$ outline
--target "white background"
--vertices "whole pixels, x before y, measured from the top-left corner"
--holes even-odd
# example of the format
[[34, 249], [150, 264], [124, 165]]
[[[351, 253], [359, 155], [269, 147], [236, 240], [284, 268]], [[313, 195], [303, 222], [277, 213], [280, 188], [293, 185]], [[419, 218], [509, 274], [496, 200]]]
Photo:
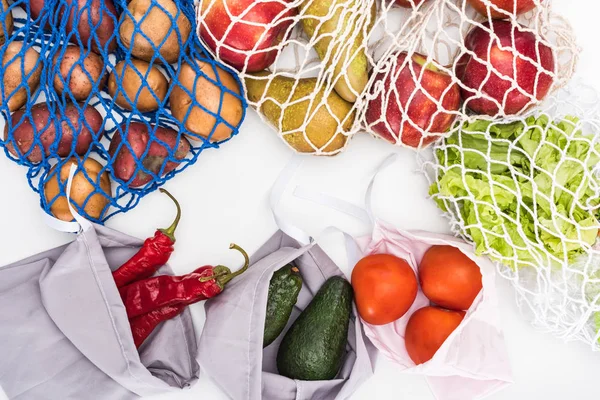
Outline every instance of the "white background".
[[[240, 135], [217, 151], [206, 151], [195, 165], [165, 186], [180, 199], [184, 214], [177, 236], [176, 251], [170, 263], [177, 273], [186, 273], [201, 265], [223, 263], [238, 268], [240, 257], [226, 249], [232, 240], [253, 253], [276, 229], [268, 204], [268, 190], [292, 154], [279, 138], [250, 111]], [[297, 176], [296, 182], [362, 205], [364, 190], [374, 168], [389, 153], [399, 151], [403, 159], [383, 175], [376, 186], [374, 207], [378, 216], [403, 228], [445, 232], [448, 228], [433, 203], [426, 199], [427, 187], [424, 177], [417, 173], [413, 154], [362, 134], [354, 139], [345, 153], [333, 158], [307, 158]], [[535, 331], [516, 307], [513, 289], [498, 277], [501, 316], [516, 383], [489, 398], [493, 400], [538, 399], [597, 399], [600, 356], [581, 343], [565, 343], [547, 334]], [[24, 169], [0, 155], [0, 266], [72, 240], [72, 236], [55, 232], [44, 224], [39, 214], [39, 200], [27, 185]], [[574, 27], [583, 50], [578, 69], [579, 76], [600, 91], [598, 40], [598, 19], [600, 4], [591, 0], [554, 0], [554, 7], [568, 18]], [[423, 378], [399, 373], [392, 364], [381, 357], [376, 366], [375, 376], [361, 387], [354, 399], [434, 399]], [[116, 216], [106, 224], [110, 227], [141, 238], [151, 235], [155, 228], [168, 225], [173, 217], [173, 207], [166, 197], [157, 193], [149, 196], [133, 211]], [[284, 198], [284, 211], [289, 220], [315, 235], [326, 226], [334, 224], [354, 234], [365, 234], [368, 230], [355, 221], [318, 206], [288, 196]], [[155, 399], [223, 399], [227, 397], [203, 374], [200, 380], [191, 390]], [[322, 244], [343, 270], [348, 271], [339, 238], [332, 238]], [[204, 319], [202, 303], [192, 306], [198, 335]]]

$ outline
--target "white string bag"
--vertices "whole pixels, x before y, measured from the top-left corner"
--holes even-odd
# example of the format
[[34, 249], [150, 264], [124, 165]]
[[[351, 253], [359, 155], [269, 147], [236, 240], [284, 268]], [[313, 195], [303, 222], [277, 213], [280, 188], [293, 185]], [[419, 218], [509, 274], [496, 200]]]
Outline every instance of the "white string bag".
[[[459, 89], [469, 89], [458, 74], [457, 65], [462, 55], [475, 53], [464, 44], [464, 37], [473, 29], [483, 29], [488, 18], [476, 12], [469, 2], [474, 0], [403, 0], [409, 8], [400, 7], [393, 1], [355, 0], [263, 0], [248, 2], [241, 0], [201, 0], [198, 9], [198, 33], [217, 58], [239, 70], [251, 105], [260, 111], [261, 117], [273, 127], [290, 147], [299, 152], [333, 156], [343, 150], [354, 133], [366, 131], [400, 145], [421, 148], [447, 132], [455, 119], [468, 119], [468, 104], [459, 105], [457, 95]], [[524, 31], [535, 41], [536, 53], [524, 56], [512, 46], [502, 47], [506, 55], [514, 55], [512, 63], [534, 68], [535, 82], [524, 83], [520, 77], [499, 72], [486, 55], [476, 58], [490, 74], [499, 73], [514, 93], [521, 93], [532, 106], [546, 90], [551, 93], [569, 81], [578, 58], [578, 52], [571, 27], [559, 16], [553, 13], [550, 0], [533, 0], [538, 7], [517, 17], [509, 11], [503, 13], [514, 26], [510, 43]], [[416, 53], [425, 55], [424, 65], [431, 65], [444, 74], [446, 89], [439, 91], [428, 82], [431, 72], [410, 61]], [[485, 83], [471, 89], [472, 96], [491, 100], [500, 108], [498, 115], [503, 116], [504, 97], [488, 95]], [[542, 61], [538, 50], [545, 46], [552, 52], [553, 67]], [[248, 82], [260, 83], [262, 90], [249, 90]], [[261, 69], [269, 69], [258, 77], [250, 75]], [[316, 31], [311, 35], [306, 32], [306, 24]], [[249, 31], [259, 39], [248, 41]], [[370, 70], [369, 76], [353, 72]], [[321, 44], [330, 39], [329, 46]], [[407, 57], [398, 57], [404, 51]]]
[[[423, 160], [423, 167], [430, 181], [433, 198], [446, 211], [453, 231], [464, 238], [475, 243], [478, 253], [488, 255], [496, 261], [500, 274], [511, 281], [516, 290], [518, 304], [528, 312], [534, 326], [553, 333], [566, 341], [582, 340], [598, 351], [600, 334], [600, 247], [598, 243], [600, 200], [600, 176], [597, 171], [600, 160], [600, 99], [598, 93], [575, 80], [545, 102], [543, 106], [521, 117], [514, 117], [491, 123], [484, 131], [470, 129], [468, 120], [457, 127], [463, 133], [440, 142], [434, 146], [434, 160]], [[500, 124], [521, 123], [529, 116], [529, 126], [508, 139], [500, 138], [493, 133]], [[483, 147], [473, 146], [473, 140], [485, 138], [488, 144]], [[524, 146], [533, 131], [536, 141]], [[507, 153], [499, 155], [497, 146], [505, 146]], [[566, 120], [566, 116], [577, 116], [578, 120]], [[462, 159], [457, 162], [451, 161], [455, 154]], [[448, 182], [454, 181], [454, 189], [449, 189]], [[480, 168], [473, 168], [475, 162]]]

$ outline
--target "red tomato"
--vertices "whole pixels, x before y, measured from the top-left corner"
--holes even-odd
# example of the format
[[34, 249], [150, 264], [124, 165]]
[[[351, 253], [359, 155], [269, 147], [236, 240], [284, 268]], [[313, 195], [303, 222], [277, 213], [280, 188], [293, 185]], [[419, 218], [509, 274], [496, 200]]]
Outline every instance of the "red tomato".
[[453, 311], [431, 306], [420, 309], [413, 313], [410, 318], [406, 327], [405, 336], [405, 344], [407, 352], [415, 364], [421, 364], [430, 360], [448, 337], [460, 324], [464, 317], [465, 311]]
[[406, 261], [392, 255], [384, 254], [378, 254], [365, 257], [358, 262], [352, 271], [351, 282], [354, 290], [355, 300], [359, 314], [364, 321], [373, 325], [383, 325], [394, 321], [402, 317], [412, 305], [416, 297], [418, 288], [416, 276], [413, 270]]
[[482, 288], [482, 277], [479, 266], [458, 249], [454, 247], [445, 245], [437, 245], [431, 247], [424, 255], [419, 267], [419, 278], [422, 291], [430, 301], [442, 307], [454, 310], [468, 310]]

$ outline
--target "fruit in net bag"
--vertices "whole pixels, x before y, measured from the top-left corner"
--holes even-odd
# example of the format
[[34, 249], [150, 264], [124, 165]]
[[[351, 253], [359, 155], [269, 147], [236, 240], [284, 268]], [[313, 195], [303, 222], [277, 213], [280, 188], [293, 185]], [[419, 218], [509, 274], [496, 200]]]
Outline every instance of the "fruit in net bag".
[[[467, 0], [472, 7], [481, 14], [487, 17], [489, 12], [492, 19], [501, 19], [522, 14], [532, 10], [536, 7], [536, 0]], [[544, 0], [538, 0], [541, 2]]]
[[454, 82], [452, 77], [438, 67], [436, 62], [418, 53], [413, 53], [411, 57], [405, 51], [389, 59], [391, 66], [387, 72], [379, 72], [375, 78], [376, 82], [382, 82], [381, 86], [377, 84], [372, 85], [372, 91], [376, 91], [380, 86], [379, 92], [372, 98], [368, 100], [366, 116], [366, 121], [370, 130], [382, 138], [395, 144], [400, 143], [413, 147], [419, 147], [431, 143], [449, 130], [456, 117], [460, 104], [460, 92], [458, 84]]
[[[176, 63], [181, 51], [179, 41], [183, 44], [188, 40], [191, 29], [191, 25], [188, 19], [172, 0], [132, 0], [120, 17], [119, 34], [124, 46], [130, 49], [132, 56], [150, 62], [155, 56], [157, 62]], [[138, 31], [134, 33], [136, 26]]]
[[[210, 137], [210, 142], [219, 142], [230, 138], [233, 132], [233, 128], [239, 124], [243, 115], [243, 107], [240, 99], [231, 93], [240, 94], [237, 82], [232, 75], [216, 65], [193, 59], [195, 69], [187, 63], [182, 64], [172, 82], [172, 90], [170, 96], [170, 104], [173, 117], [180, 121], [190, 133], [186, 133], [189, 139], [196, 140]], [[226, 87], [228, 91], [220, 87], [217, 83]], [[200, 70], [202, 74], [195, 72]]]
[[549, 92], [554, 80], [555, 61], [552, 49], [541, 41], [535, 34], [510, 21], [495, 20], [485, 22], [480, 26], [474, 27], [465, 38], [465, 45], [469, 53], [465, 52], [456, 64], [456, 75], [462, 82], [461, 93], [466, 105], [475, 113], [493, 116], [499, 114], [512, 115], [522, 111], [544, 99]]
[[461, 323], [465, 315], [465, 311], [453, 311], [431, 306], [419, 309], [412, 314], [407, 324], [405, 334], [405, 343], [406, 349], [412, 361], [416, 364], [422, 364], [430, 360], [450, 335]]
[[435, 245], [428, 249], [424, 255], [419, 266], [419, 279], [422, 291], [429, 300], [438, 305], [453, 310], [468, 310], [482, 288], [482, 276], [479, 266], [457, 248], [445, 245]]
[[286, 38], [288, 29], [293, 22], [293, 18], [297, 13], [296, 8], [288, 5], [286, 1], [267, 0], [258, 2], [250, 0], [202, 0], [199, 34], [203, 40], [216, 54], [219, 58], [234, 68], [248, 72], [256, 72], [268, 68], [275, 60], [279, 51], [277, 47]]
[[357, 308], [361, 318], [366, 322], [373, 325], [382, 325], [390, 323], [402, 317], [411, 307], [416, 297], [418, 289], [417, 279], [413, 270], [406, 261], [392, 255], [384, 254], [373, 254], [365, 257], [358, 262], [352, 272], [351, 282], [354, 290]]
[[[269, 72], [263, 72], [246, 77], [245, 81], [249, 100], [256, 103], [260, 103], [260, 111], [281, 133], [286, 142], [297, 151], [303, 153], [313, 153], [320, 150], [326, 153], [335, 153], [342, 149], [346, 143], [348, 137], [343, 133], [350, 130], [354, 121], [355, 114], [352, 110], [352, 104], [344, 100], [332, 90], [327, 96], [324, 87], [317, 88], [317, 78], [303, 78], [298, 80], [281, 76], [269, 77]], [[285, 107], [281, 105], [291, 103]]]
[[[349, 12], [348, 9], [356, 7], [360, 3], [356, 0], [307, 0], [300, 5], [302, 27], [309, 38], [315, 41], [314, 48], [321, 60], [325, 61], [324, 70], [328, 70], [334, 64], [332, 80], [337, 94], [345, 100], [354, 103], [367, 85], [369, 64], [364, 45], [364, 36], [372, 29], [376, 15], [376, 2], [372, 2], [370, 15], [354, 12]], [[343, 35], [339, 32], [348, 32], [348, 26], [352, 26], [349, 34]], [[356, 34], [356, 38], [352, 39], [350, 34]]]

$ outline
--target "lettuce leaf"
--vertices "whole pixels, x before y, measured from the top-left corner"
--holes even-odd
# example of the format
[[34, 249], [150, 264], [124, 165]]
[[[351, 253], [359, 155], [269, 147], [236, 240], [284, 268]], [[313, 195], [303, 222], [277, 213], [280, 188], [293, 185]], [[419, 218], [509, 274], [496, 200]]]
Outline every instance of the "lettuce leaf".
[[430, 187], [430, 193], [442, 209], [460, 218], [466, 234], [472, 238], [479, 254], [487, 254], [513, 268], [543, 264], [559, 265], [568, 262], [594, 243], [598, 235], [600, 199], [596, 193], [600, 185], [592, 170], [600, 161], [600, 145], [580, 130], [577, 117], [569, 116], [559, 121], [552, 121], [545, 115], [507, 124], [500, 124], [484, 119], [462, 124], [462, 128], [446, 139], [436, 152], [437, 163], [441, 166], [437, 181]]

